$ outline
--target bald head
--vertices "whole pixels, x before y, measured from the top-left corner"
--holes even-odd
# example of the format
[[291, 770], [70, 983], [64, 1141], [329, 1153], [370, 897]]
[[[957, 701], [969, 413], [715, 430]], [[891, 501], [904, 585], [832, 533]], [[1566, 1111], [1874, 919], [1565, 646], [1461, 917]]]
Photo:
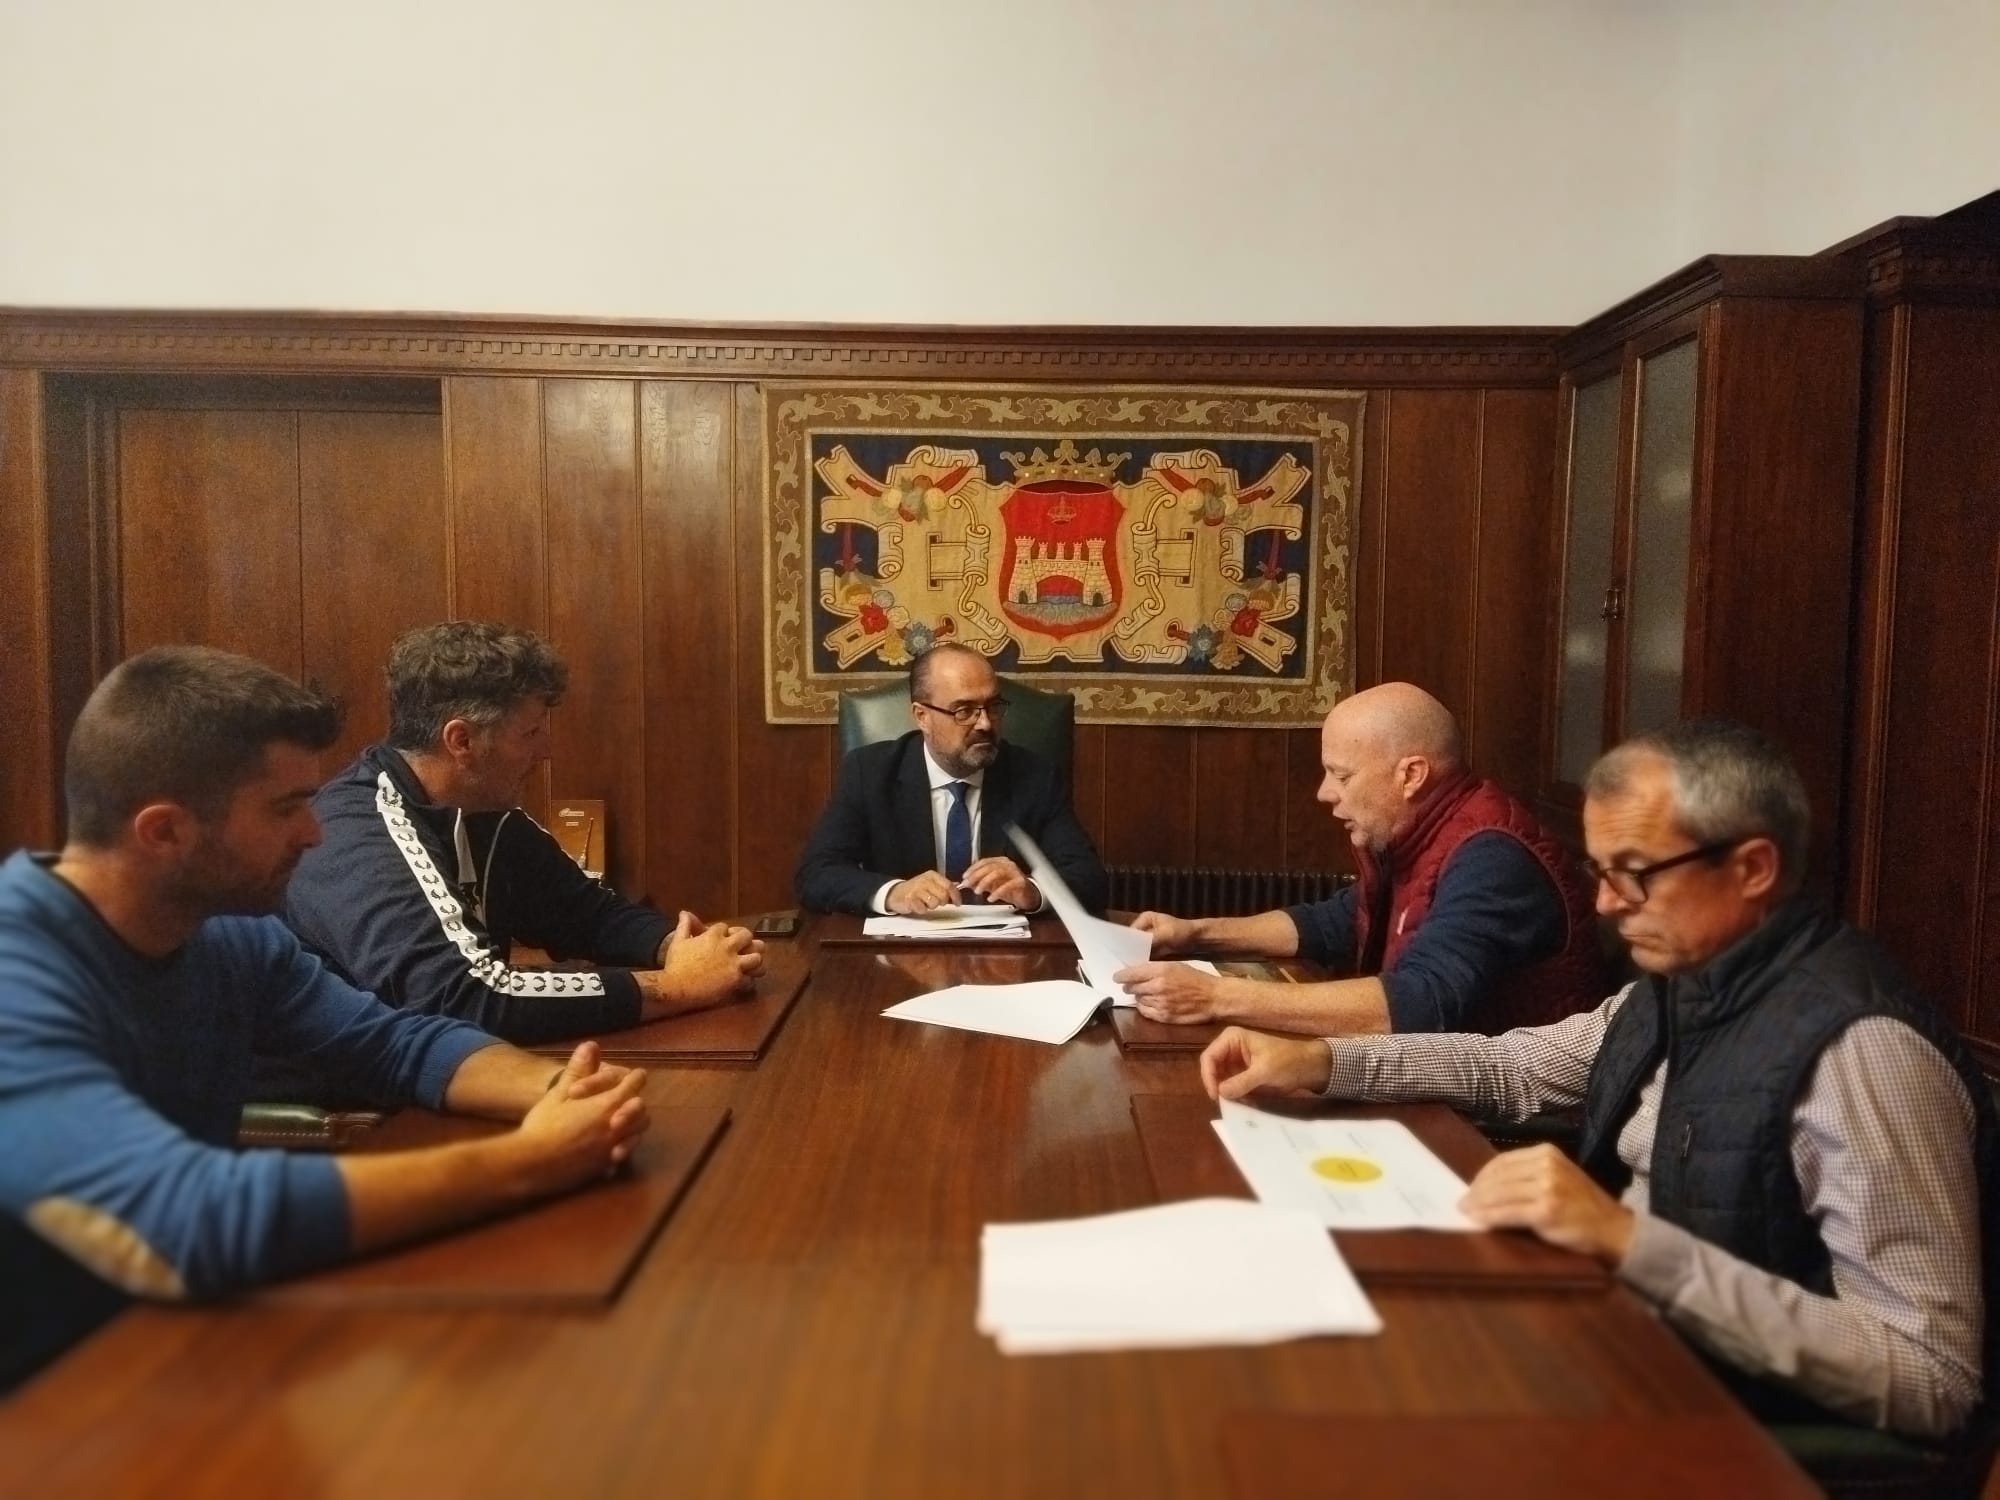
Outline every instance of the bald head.
[[1420, 756], [1427, 760], [1435, 773], [1457, 767], [1462, 756], [1458, 726], [1448, 709], [1428, 692], [1408, 682], [1388, 682], [1360, 692], [1335, 705], [1326, 722], [1345, 736], [1373, 745], [1390, 758]]
[[1392, 681], [1340, 701], [1328, 715], [1322, 729], [1322, 762], [1325, 773], [1319, 795], [1356, 845], [1381, 853], [1413, 822], [1416, 805], [1461, 762], [1460, 736], [1453, 716], [1438, 700], [1413, 684]]

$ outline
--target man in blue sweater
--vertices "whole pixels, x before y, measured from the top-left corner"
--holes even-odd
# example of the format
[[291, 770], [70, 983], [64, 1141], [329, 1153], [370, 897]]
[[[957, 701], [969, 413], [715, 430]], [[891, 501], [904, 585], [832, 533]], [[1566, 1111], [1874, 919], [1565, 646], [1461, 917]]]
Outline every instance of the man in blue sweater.
[[[646, 1123], [642, 1072], [603, 1065], [594, 1044], [580, 1046], [560, 1070], [459, 1021], [399, 1013], [330, 974], [273, 916], [295, 863], [320, 836], [310, 802], [318, 780], [317, 754], [336, 737], [339, 713], [328, 700], [249, 660], [204, 648], [168, 646], [118, 666], [89, 698], [72, 733], [65, 772], [70, 837], [57, 857], [17, 852], [0, 865], [0, 1321], [0, 1391], [9, 1387], [137, 1296], [167, 1300], [206, 1299], [456, 1225], [596, 1180], [625, 1159]], [[356, 1092], [520, 1123], [508, 1134], [429, 1150], [337, 1157], [233, 1149], [254, 1050], [300, 1056]]]

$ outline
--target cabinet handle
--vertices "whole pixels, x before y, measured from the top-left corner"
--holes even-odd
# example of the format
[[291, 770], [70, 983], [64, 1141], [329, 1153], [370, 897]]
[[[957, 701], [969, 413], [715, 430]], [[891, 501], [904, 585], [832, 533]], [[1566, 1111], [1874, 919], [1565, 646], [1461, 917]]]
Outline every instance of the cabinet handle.
[[1606, 590], [1599, 617], [1607, 622], [1619, 620], [1622, 616], [1623, 595], [1621, 586], [1614, 584]]

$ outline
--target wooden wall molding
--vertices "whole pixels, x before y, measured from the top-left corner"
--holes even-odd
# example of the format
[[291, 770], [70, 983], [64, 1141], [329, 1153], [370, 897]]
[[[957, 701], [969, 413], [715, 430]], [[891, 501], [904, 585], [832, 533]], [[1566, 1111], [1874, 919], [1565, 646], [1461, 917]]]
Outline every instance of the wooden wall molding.
[[1719, 298], [1853, 298], [1864, 292], [1864, 274], [1856, 262], [1835, 256], [1762, 256], [1714, 255], [1696, 261], [1569, 331], [1558, 340], [1557, 352], [1561, 367], [1567, 371], [1616, 349], [1637, 334], [1667, 320], [1691, 312]]
[[1822, 250], [1818, 259], [1840, 258], [1866, 266], [1866, 292], [1877, 309], [1904, 303], [1937, 303], [1972, 306], [2000, 304], [2000, 192], [1994, 192], [1938, 217], [1895, 217]]
[[1877, 304], [1921, 302], [1984, 303], [2000, 301], [2000, 249], [1991, 240], [1958, 246], [1915, 246], [1897, 236], [1868, 257], [1867, 288], [1871, 301]]
[[1360, 329], [1078, 327], [984, 328], [805, 325], [735, 327], [407, 314], [79, 311], [0, 307], [0, 366], [62, 371], [600, 376], [730, 379], [915, 376], [963, 380], [1241, 381], [1425, 387], [1552, 387], [1556, 378], [1555, 341], [1563, 330], [1550, 328]]

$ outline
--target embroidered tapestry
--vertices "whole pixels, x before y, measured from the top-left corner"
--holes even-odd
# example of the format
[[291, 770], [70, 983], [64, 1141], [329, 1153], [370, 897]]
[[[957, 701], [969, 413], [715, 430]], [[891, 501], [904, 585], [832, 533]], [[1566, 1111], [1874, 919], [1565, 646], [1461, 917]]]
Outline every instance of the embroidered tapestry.
[[767, 718], [773, 722], [831, 722], [838, 692], [898, 678], [931, 643], [956, 640], [987, 655], [1001, 673], [1074, 694], [1080, 722], [1314, 727], [1351, 682], [1351, 544], [1362, 393], [1239, 389], [770, 385], [764, 389]]

